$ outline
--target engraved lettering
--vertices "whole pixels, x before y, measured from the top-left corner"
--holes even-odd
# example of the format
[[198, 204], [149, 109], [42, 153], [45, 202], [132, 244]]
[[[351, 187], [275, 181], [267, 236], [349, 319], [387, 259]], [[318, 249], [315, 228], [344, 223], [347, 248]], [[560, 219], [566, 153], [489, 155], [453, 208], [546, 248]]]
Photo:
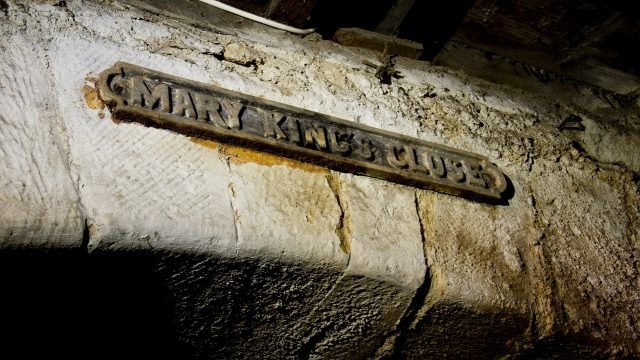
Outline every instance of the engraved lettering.
[[345, 134], [341, 134], [337, 128], [333, 127], [328, 127], [327, 130], [329, 141], [329, 148], [332, 153], [345, 154], [349, 153], [351, 150], [351, 146], [348, 140], [354, 135]]
[[[124, 98], [126, 97], [125, 94], [130, 86], [129, 81], [122, 76], [123, 75], [117, 74], [119, 75], [114, 76], [109, 85], [109, 87], [114, 93], [123, 97]], [[148, 88], [147, 91], [148, 93]]]
[[98, 94], [108, 107], [113, 118], [124, 121], [131, 121], [188, 135], [233, 144], [313, 163], [340, 171], [376, 177], [403, 184], [417, 186], [474, 199], [502, 200], [509, 181], [497, 167], [484, 157], [342, 120], [286, 105], [278, 104], [204, 84], [159, 73], [130, 64], [117, 63], [114, 67], [103, 72], [96, 83]]
[[213, 123], [217, 126], [224, 128], [230, 128], [221, 116], [219, 112], [220, 108], [220, 104], [216, 98], [212, 96], [200, 93], [195, 93], [194, 98], [197, 114], [197, 120], [207, 122], [209, 121]]
[[481, 177], [480, 170], [480, 164], [474, 160], [468, 159], [464, 159], [460, 161], [460, 162], [464, 171], [467, 184], [474, 186], [478, 186], [486, 189], [486, 181]]
[[240, 114], [244, 107], [243, 103], [236, 102], [226, 99], [222, 99], [220, 102], [223, 112], [226, 118], [226, 123], [230, 129], [240, 129], [241, 127]]
[[289, 141], [297, 145], [301, 145], [301, 141], [300, 128], [298, 119], [289, 116], [287, 125], [289, 137]]
[[304, 124], [304, 138], [303, 136], [304, 146], [307, 147], [314, 146], [317, 150], [324, 151], [327, 149], [326, 132], [324, 128], [320, 126], [315, 126], [312, 124]]
[[413, 148], [406, 146], [399, 146], [391, 144], [387, 144], [387, 149], [386, 153], [389, 164], [396, 168], [405, 169], [414, 169], [416, 166], [415, 156], [415, 152]]
[[167, 84], [161, 83], [156, 85], [153, 89], [153, 91], [149, 91], [149, 89], [141, 77], [132, 77], [129, 81], [129, 103], [134, 105], [143, 106], [152, 110], [156, 109], [165, 112], [170, 111], [171, 106], [169, 98], [169, 88]]
[[275, 138], [279, 140], [289, 140], [281, 127], [284, 123], [286, 119], [283, 114], [277, 112], [273, 112], [261, 109], [259, 110], [263, 118], [264, 136]]
[[505, 191], [507, 187], [507, 183], [506, 179], [502, 173], [492, 164], [485, 160], [481, 160], [481, 165], [483, 169], [483, 177], [486, 181], [490, 188], [493, 192], [499, 194]]
[[186, 89], [179, 89], [181, 88], [175, 90], [173, 97], [173, 107], [172, 114], [189, 118], [196, 118], [196, 111], [193, 105], [191, 97], [189, 93]]
[[447, 178], [455, 182], [461, 182], [465, 179], [465, 175], [462, 168], [462, 164], [456, 159], [447, 158], [445, 161], [445, 165], [447, 170]]
[[423, 153], [422, 157], [423, 163], [425, 167], [430, 175], [435, 177], [440, 178], [444, 177], [446, 173], [443, 158], [437, 154], [429, 151]]
[[375, 159], [376, 149], [368, 138], [358, 133], [352, 137], [354, 147], [353, 154], [358, 158], [365, 160], [371, 160]]

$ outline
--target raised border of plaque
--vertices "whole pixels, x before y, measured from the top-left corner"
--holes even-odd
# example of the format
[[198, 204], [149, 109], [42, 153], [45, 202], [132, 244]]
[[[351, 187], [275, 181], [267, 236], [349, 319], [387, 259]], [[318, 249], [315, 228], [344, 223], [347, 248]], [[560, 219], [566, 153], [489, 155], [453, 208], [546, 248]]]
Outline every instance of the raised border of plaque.
[[374, 177], [405, 185], [428, 189], [481, 201], [494, 202], [502, 200], [507, 186], [507, 181], [503, 173], [485, 157], [475, 154], [355, 123], [330, 116], [250, 96], [218, 87], [181, 78], [123, 62], [119, 62], [99, 75], [96, 86], [99, 96], [109, 108], [114, 119], [173, 131], [188, 136], [242, 146], [318, 165], [339, 171]]

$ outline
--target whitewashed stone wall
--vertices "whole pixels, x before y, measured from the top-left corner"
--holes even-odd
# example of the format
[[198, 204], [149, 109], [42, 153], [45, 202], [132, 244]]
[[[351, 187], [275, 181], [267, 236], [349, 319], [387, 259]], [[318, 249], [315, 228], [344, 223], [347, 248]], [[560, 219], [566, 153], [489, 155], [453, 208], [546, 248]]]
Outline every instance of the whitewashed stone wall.
[[[4, 1], [0, 15], [0, 246], [5, 249], [81, 249], [89, 256], [114, 252], [156, 253], [158, 273], [170, 293], [180, 343], [198, 355], [219, 357], [328, 358], [479, 356], [547, 357], [553, 355], [623, 356], [640, 353], [640, 192], [640, 116], [637, 99], [617, 98], [577, 84], [575, 103], [558, 102], [552, 94], [532, 94], [488, 83], [428, 63], [398, 58], [395, 62], [400, 77], [382, 85], [370, 64], [384, 61], [378, 53], [346, 48], [312, 35], [302, 38], [222, 15], [199, 27], [161, 11], [109, 1]], [[96, 75], [120, 60], [224, 88], [485, 155], [495, 162], [513, 182], [514, 194], [507, 206], [487, 205], [365, 177], [343, 174], [277, 157], [187, 137], [172, 132], [113, 121], [92, 88]], [[572, 114], [581, 117], [586, 131], [560, 131], [559, 125]]]

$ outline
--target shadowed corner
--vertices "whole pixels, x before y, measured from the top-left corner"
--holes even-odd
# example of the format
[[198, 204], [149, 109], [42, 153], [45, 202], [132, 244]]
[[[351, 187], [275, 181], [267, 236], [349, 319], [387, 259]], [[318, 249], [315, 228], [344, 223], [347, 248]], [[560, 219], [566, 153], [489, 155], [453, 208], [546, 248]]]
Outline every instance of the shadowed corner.
[[515, 188], [513, 183], [508, 175], [504, 174], [505, 180], [507, 184], [505, 191], [502, 193], [502, 197], [501, 198], [496, 205], [508, 206], [509, 204], [509, 200], [510, 200], [514, 197], [515, 193]]
[[98, 256], [89, 256], [79, 251], [2, 250], [0, 254], [0, 333], [3, 345], [0, 351], [0, 358], [7, 359], [17, 358], [26, 359], [58, 358], [69, 359], [161, 359], [184, 358], [176, 345], [171, 311], [167, 304], [167, 295], [154, 270], [157, 257], [143, 254], [117, 254]]
[[500, 199], [492, 199], [488, 198], [482, 199], [472, 199], [477, 201], [492, 205], [503, 206], [510, 206], [509, 201], [514, 197], [515, 193], [515, 188], [513, 183], [508, 175], [503, 173], [505, 180], [506, 184], [506, 188], [501, 194]]

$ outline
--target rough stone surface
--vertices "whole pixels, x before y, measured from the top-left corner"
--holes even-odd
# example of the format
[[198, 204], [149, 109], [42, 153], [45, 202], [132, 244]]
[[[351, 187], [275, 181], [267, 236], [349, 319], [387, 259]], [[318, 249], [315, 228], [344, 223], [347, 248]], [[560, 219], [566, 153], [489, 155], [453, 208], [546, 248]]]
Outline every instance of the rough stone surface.
[[332, 173], [330, 180], [344, 214], [341, 225], [337, 230], [346, 243], [342, 246], [350, 252], [349, 263], [343, 275], [311, 315], [311, 322], [322, 325], [308, 331], [303, 353], [311, 358], [369, 358], [399, 324], [399, 320], [408, 308], [417, 288], [424, 282], [425, 266], [419, 222], [415, 208], [415, 195], [412, 189], [374, 179], [350, 175], [339, 175]]
[[266, 359], [299, 358], [304, 340], [304, 334], [322, 325], [308, 321], [308, 316], [330, 291], [333, 284], [340, 276], [340, 269], [306, 263], [283, 262], [262, 257], [215, 257], [186, 253], [182, 254], [173, 253], [162, 256], [155, 270], [166, 286], [179, 343], [179, 354], [192, 358], [252, 358], [257, 354]]
[[534, 215], [521, 189], [516, 189], [516, 195], [507, 207], [477, 204], [420, 190], [418, 195], [421, 219], [425, 226], [425, 253], [429, 267], [431, 279], [429, 291], [425, 301], [417, 311], [416, 317], [405, 335], [402, 352], [412, 358], [428, 356], [471, 356], [475, 354], [486, 354], [488, 358], [517, 352], [530, 324], [530, 299], [536, 296], [529, 286], [526, 264], [523, 256], [527, 256], [527, 249], [540, 236], [534, 227]]
[[[434, 59], [434, 63], [454, 69], [463, 69], [467, 74], [497, 83], [511, 86], [535, 93], [552, 93], [554, 97], [564, 103], [575, 104], [580, 107], [602, 106], [606, 107], [613, 106], [621, 101], [625, 101], [625, 97], [615, 90], [605, 90], [554, 72], [519, 61], [475, 49], [454, 41], [448, 41]], [[630, 93], [629, 89], [621, 93]]]
[[323, 263], [343, 269], [347, 265], [348, 256], [340, 247], [340, 239], [335, 232], [341, 215], [341, 211], [324, 173], [315, 173], [280, 165], [266, 166], [253, 163], [239, 163], [231, 161], [230, 167], [231, 171], [230, 184], [238, 232], [239, 247], [253, 250], [257, 253], [273, 251], [273, 257], [297, 259], [319, 264]]
[[49, 87], [49, 75], [43, 56], [29, 45], [32, 41], [23, 31], [1, 27], [0, 32], [0, 134], [0, 204], [0, 248], [81, 248], [84, 226], [76, 190], [69, 174], [66, 155], [61, 149], [64, 145], [66, 136], [61, 132], [57, 117], [56, 105], [53, 99], [54, 90]]
[[[115, 246], [129, 248], [186, 247], [190, 250], [203, 251], [226, 248], [236, 240], [235, 228], [227, 185], [226, 165], [220, 157], [183, 136], [125, 123], [115, 124], [106, 117], [101, 119], [99, 115], [106, 110], [90, 108], [79, 89], [89, 85], [85, 83], [119, 58], [163, 67], [166, 72], [177, 65], [173, 62], [156, 58], [125, 47], [97, 46], [72, 34], [67, 34], [53, 45], [50, 54], [53, 72], [57, 81], [59, 109], [68, 131], [72, 175], [79, 185], [83, 205], [86, 209], [91, 237], [88, 245], [92, 249]], [[182, 76], [203, 77], [203, 72], [195, 73], [185, 66]]]
[[353, 275], [376, 277], [383, 281], [392, 283], [412, 291], [420, 286], [424, 281], [425, 265], [420, 224], [417, 214], [415, 192], [412, 188], [395, 185], [377, 179], [341, 173], [338, 188], [341, 194], [341, 202], [348, 213], [343, 221], [344, 232], [351, 255], [348, 272]]
[[[620, 342], [619, 351], [624, 351], [623, 343], [638, 352], [638, 333], [640, 329], [635, 311], [628, 311], [628, 302], [637, 303], [640, 299], [640, 292], [627, 290], [638, 287], [638, 229], [637, 225], [638, 201], [637, 182], [634, 191], [629, 175], [618, 169], [612, 170], [602, 169], [590, 163], [579, 165], [559, 166], [555, 163], [542, 162], [531, 169], [539, 176], [532, 183], [532, 195], [535, 199], [536, 224], [545, 234], [540, 241], [542, 258], [538, 266], [553, 274], [555, 282], [545, 304], [536, 304], [545, 335], [557, 329], [562, 333], [582, 334], [597, 343], [613, 338]], [[560, 189], [567, 195], [560, 197], [550, 189]]]
[[[0, 121], [2, 180], [0, 223], [2, 247], [84, 247], [88, 264], [104, 257], [141, 254], [172, 320], [170, 332], [182, 357], [290, 358], [445, 357], [631, 357], [640, 355], [640, 313], [637, 306], [640, 282], [639, 98], [611, 97], [591, 87], [563, 87], [561, 97], [552, 90], [536, 93], [483, 81], [446, 68], [404, 58], [389, 63], [381, 53], [344, 47], [312, 35], [301, 38], [211, 11], [207, 22], [187, 20], [188, 5], [176, 15], [146, 3], [140, 8], [114, 1], [8, 1], [0, 14]], [[153, 69], [487, 156], [509, 176], [513, 194], [506, 205], [493, 206], [346, 174], [132, 124], [114, 122], [93, 89], [93, 77], [119, 60]], [[381, 82], [379, 69], [398, 75]], [[563, 126], [568, 120], [582, 124], [571, 128]], [[102, 267], [103, 275], [118, 267]]]

